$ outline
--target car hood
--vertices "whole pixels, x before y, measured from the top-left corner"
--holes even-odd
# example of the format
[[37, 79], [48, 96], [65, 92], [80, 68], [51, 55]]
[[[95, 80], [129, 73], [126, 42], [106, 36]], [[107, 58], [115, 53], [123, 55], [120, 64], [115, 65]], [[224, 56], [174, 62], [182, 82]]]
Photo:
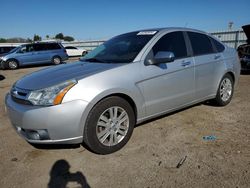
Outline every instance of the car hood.
[[54, 67], [41, 70], [27, 75], [22, 78], [15, 83], [15, 87], [17, 87], [21, 89], [32, 90], [36, 90], [46, 88], [63, 82], [72, 79], [81, 79], [103, 71], [123, 65], [123, 64], [100, 63], [94, 62], [74, 62], [74, 63], [59, 65]]
[[244, 25], [246, 26], [242, 26], [242, 28], [246, 35], [247, 39], [247, 43], [250, 44], [250, 25]]

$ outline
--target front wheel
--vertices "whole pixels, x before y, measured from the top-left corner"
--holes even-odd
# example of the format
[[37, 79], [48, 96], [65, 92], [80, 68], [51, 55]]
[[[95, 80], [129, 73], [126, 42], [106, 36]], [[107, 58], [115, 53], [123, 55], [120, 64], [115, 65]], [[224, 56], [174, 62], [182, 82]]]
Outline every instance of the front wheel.
[[233, 95], [234, 89], [234, 82], [232, 76], [228, 74], [226, 74], [222, 79], [219, 85], [219, 89], [218, 87], [216, 98], [214, 99], [215, 103], [219, 106], [224, 106], [230, 103], [231, 100]]
[[121, 148], [127, 143], [130, 138], [132, 134], [135, 122], [135, 117], [134, 112], [131, 106], [127, 101], [119, 97], [113, 96], [104, 99], [95, 105], [88, 115], [84, 129], [84, 134], [83, 138], [85, 143], [93, 152], [101, 154], [107, 154], [115, 152]]
[[9, 59], [6, 63], [8, 68], [12, 70], [19, 68], [18, 67], [18, 62], [16, 60], [12, 59], [10, 61]]

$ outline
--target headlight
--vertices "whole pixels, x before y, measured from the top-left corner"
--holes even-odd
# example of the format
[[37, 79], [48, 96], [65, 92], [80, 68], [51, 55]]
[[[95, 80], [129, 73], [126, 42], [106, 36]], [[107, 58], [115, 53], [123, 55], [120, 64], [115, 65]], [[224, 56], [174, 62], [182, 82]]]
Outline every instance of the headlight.
[[65, 94], [78, 82], [75, 80], [70, 80], [60, 84], [47, 88], [39, 90], [32, 91], [29, 95], [27, 99], [34, 105], [57, 105], [61, 103]]

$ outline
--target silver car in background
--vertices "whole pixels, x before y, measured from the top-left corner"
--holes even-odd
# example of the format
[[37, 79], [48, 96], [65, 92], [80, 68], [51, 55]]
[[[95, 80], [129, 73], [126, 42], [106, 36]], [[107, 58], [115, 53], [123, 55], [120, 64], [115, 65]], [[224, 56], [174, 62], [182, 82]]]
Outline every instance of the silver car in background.
[[124, 146], [128, 141], [135, 125], [144, 121], [203, 101], [212, 100], [219, 106], [225, 106], [231, 101], [235, 86], [237, 85], [240, 72], [240, 65], [236, 50], [226, 46], [210, 35], [201, 31], [184, 28], [163, 28], [138, 31], [123, 34], [113, 38], [98, 47], [76, 63], [61, 65], [43, 70], [27, 75], [15, 83], [6, 98], [6, 104], [9, 117], [14, 127], [21, 136], [29, 142], [35, 144], [61, 144], [85, 143], [93, 152], [104, 154], [115, 152]]

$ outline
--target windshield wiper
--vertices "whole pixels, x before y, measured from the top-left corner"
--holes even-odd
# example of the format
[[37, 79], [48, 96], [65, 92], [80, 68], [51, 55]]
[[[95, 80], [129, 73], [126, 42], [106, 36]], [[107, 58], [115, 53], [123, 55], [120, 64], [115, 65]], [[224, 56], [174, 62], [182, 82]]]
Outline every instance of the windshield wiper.
[[86, 59], [81, 59], [81, 61], [94, 62], [106, 63], [106, 61], [96, 58], [88, 58]]

